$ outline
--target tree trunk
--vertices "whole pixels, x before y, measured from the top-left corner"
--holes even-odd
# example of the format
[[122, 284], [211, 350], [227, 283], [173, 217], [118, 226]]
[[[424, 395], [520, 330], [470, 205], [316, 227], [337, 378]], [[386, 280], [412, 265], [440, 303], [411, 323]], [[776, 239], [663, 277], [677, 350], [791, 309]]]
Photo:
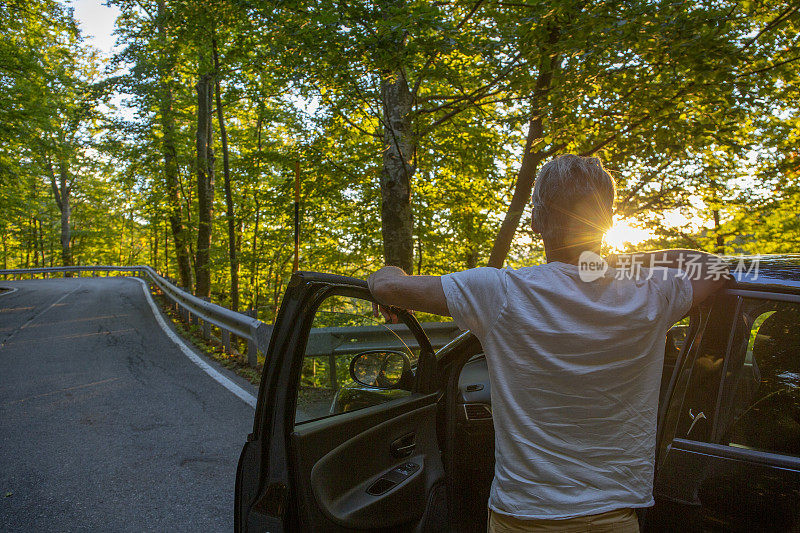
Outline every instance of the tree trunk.
[[30, 268], [30, 259], [31, 245], [30, 240], [31, 242], [30, 235], [30, 224], [28, 224], [28, 231], [23, 233], [23, 236], [26, 232], [28, 238], [24, 239], [25, 245], [25, 269]]
[[715, 240], [714, 253], [721, 255], [723, 255], [725, 247], [724, 240], [724, 235], [721, 226], [721, 218], [719, 208], [720, 203], [718, 195], [718, 189], [719, 185], [716, 179], [711, 179], [710, 183], [711, 191], [712, 215], [713, 216]]
[[399, 267], [409, 274], [413, 273], [413, 225], [410, 201], [411, 179], [416, 169], [412, 164], [415, 147], [412, 135], [410, 114], [413, 99], [402, 70], [399, 69], [384, 78], [381, 85], [384, 137], [383, 167], [380, 175], [382, 228], [385, 264]]
[[251, 292], [251, 301], [253, 301], [253, 308], [257, 308], [260, 293], [258, 284], [259, 268], [260, 263], [258, 260], [258, 234], [260, 223], [260, 211], [259, 192], [256, 188], [254, 192], [254, 198], [255, 218], [253, 234], [252, 249], [250, 288]]
[[537, 169], [544, 156], [541, 152], [535, 152], [531, 150], [533, 143], [542, 136], [542, 122], [540, 116], [536, 116], [529, 123], [529, 128], [527, 136], [524, 154], [516, 182], [513, 196], [494, 242], [489, 261], [488, 266], [498, 268], [502, 268], [505, 262], [514, 236], [525, 208], [530, 200]]
[[7, 257], [8, 253], [6, 237], [6, 226], [4, 225], [2, 229], [2, 233], [0, 233], [0, 239], [2, 239], [3, 257], [3, 268], [4, 270], [8, 268], [8, 262]]
[[226, 206], [226, 214], [229, 244], [228, 248], [229, 254], [231, 309], [235, 311], [239, 310], [239, 262], [238, 257], [234, 207], [231, 188], [227, 136], [221, 99], [219, 61], [216, 38], [212, 42], [215, 77], [215, 89], [217, 114], [223, 158], [224, 187]]
[[156, 223], [151, 225], [152, 231], [151, 233], [153, 242], [153, 248], [151, 253], [151, 257], [153, 262], [153, 266], [156, 271], [159, 271], [159, 228], [156, 220]]
[[62, 266], [72, 266], [72, 250], [70, 245], [72, 237], [71, 232], [71, 189], [68, 183], [68, 173], [65, 162], [60, 164], [60, 170], [59, 174], [60, 180], [61, 214], [61, 232]]
[[[37, 268], [40, 263], [39, 242], [40, 238], [39, 231], [38, 221], [36, 217], [32, 218], [33, 239], [34, 263]], [[42, 258], [41, 266], [44, 266], [44, 262]]]
[[[52, 164], [48, 161], [48, 167], [50, 175], [51, 190], [61, 215], [60, 219], [61, 225], [60, 235], [62, 266], [72, 266], [72, 251], [70, 246], [71, 240], [71, 228], [70, 224], [71, 212], [70, 200], [71, 188], [69, 183], [67, 165], [63, 162], [59, 162], [59, 176], [57, 181]], [[66, 272], [65, 277], [70, 277], [70, 274]]]
[[38, 267], [39, 265], [38, 242], [37, 244], [38, 239], [36, 221], [35, 217], [29, 220], [30, 236], [31, 240], [30, 247], [33, 251], [33, 263], [34, 267]]
[[212, 227], [214, 188], [214, 156], [212, 136], [212, 117], [213, 75], [208, 67], [205, 53], [201, 49], [199, 62], [200, 70], [200, 76], [196, 86], [198, 99], [196, 140], [197, 160], [198, 222], [197, 246], [195, 260], [196, 295], [202, 297], [209, 297], [211, 288], [210, 277], [210, 246]]
[[[259, 274], [258, 247], [258, 237], [260, 218], [259, 188], [256, 186], [253, 191], [255, 214], [255, 219], [252, 249], [250, 290], [253, 294], [252, 299], [254, 308], [258, 308], [260, 292], [258, 282]], [[259, 178], [261, 174], [261, 164], [263, 112], [263, 103], [260, 103], [257, 125], [257, 149], [256, 174]], [[266, 280], [271, 281], [271, 270]]]
[[715, 242], [715, 248], [714, 253], [721, 255], [725, 254], [725, 248], [724, 235], [722, 234], [721, 227], [720, 211], [717, 209], [713, 209], [712, 213], [714, 222]]
[[169, 234], [168, 236], [169, 229], [165, 227], [164, 244], [164, 272], [166, 277], [170, 276], [169, 271], [170, 273], [169, 267], [170, 269], [169, 260]]
[[7, 257], [8, 253], [7, 246], [5, 226], [2, 229], [2, 233], [0, 234], [0, 238], [2, 238], [3, 256], [3, 270], [8, 269], [8, 264]]
[[191, 289], [192, 281], [190, 260], [188, 248], [188, 232], [183, 223], [181, 201], [179, 191], [179, 184], [177, 160], [177, 153], [175, 141], [175, 120], [173, 108], [173, 95], [170, 80], [171, 60], [167, 50], [167, 33], [165, 25], [165, 20], [167, 16], [164, 0], [158, 1], [157, 29], [160, 43], [159, 72], [159, 107], [162, 130], [162, 151], [168, 207], [169, 212], [168, 217], [175, 248], [175, 253], [181, 286]]
[[41, 256], [41, 263], [43, 267], [46, 265], [45, 253], [44, 244], [44, 236], [43, 227], [41, 219], [38, 219], [38, 228], [39, 242], [38, 244]]
[[535, 90], [532, 98], [531, 113], [523, 156], [512, 199], [493, 245], [488, 266], [498, 268], [502, 268], [507, 257], [514, 236], [525, 208], [530, 200], [535, 178], [539, 165], [549, 154], [541, 150], [536, 152], [532, 151], [534, 143], [543, 137], [543, 123], [542, 118], [545, 108], [546, 93], [549, 89], [552, 83], [553, 74], [558, 67], [560, 56], [549, 52], [550, 47], [558, 41], [558, 29], [551, 29], [547, 45], [540, 48], [541, 59], [539, 65], [539, 72]]

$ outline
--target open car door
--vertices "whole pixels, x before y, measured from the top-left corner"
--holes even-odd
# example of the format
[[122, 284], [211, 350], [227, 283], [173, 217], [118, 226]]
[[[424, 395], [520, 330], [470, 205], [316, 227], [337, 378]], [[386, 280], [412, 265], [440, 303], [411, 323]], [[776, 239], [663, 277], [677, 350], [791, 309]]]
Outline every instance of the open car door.
[[[435, 357], [428, 339], [414, 316], [400, 311], [401, 324], [387, 325], [372, 316], [372, 300], [365, 281], [335, 275], [301, 272], [292, 276], [281, 306], [266, 357], [253, 428], [243, 449], [237, 471], [235, 502], [235, 531], [257, 532], [382, 530], [437, 531], [446, 528], [446, 492], [437, 434], [437, 382]], [[372, 363], [373, 376], [361, 378], [361, 386], [350, 380], [351, 371], [369, 376]], [[400, 362], [387, 368], [386, 361]]]

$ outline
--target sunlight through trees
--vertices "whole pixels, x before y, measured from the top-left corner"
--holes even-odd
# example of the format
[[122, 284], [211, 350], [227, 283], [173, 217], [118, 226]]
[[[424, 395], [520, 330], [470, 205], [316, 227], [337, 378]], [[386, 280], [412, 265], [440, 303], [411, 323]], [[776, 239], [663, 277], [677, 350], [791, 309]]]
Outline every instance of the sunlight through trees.
[[[252, 1], [110, 0], [120, 12], [116, 22], [117, 54], [108, 62], [82, 36], [69, 5], [52, 0], [12, 0], [1, 4], [0, 79], [0, 218], [2, 266], [7, 268], [76, 263], [150, 264], [200, 294], [239, 309], [255, 307], [263, 319], [272, 320], [293, 265], [293, 189], [295, 166], [300, 167], [300, 268], [363, 276], [388, 261], [414, 273], [439, 273], [483, 265], [520, 266], [541, 260], [540, 240], [529, 230], [529, 196], [538, 167], [551, 156], [565, 152], [599, 155], [618, 180], [617, 222], [606, 242], [613, 248], [693, 247], [726, 254], [798, 252], [800, 240], [800, 112], [799, 46], [800, 8], [796, 2], [587, 2], [583, 1], [521, 2], [386, 0], [341, 3], [330, 0]], [[121, 98], [132, 113], [119, 113], [113, 105]]]

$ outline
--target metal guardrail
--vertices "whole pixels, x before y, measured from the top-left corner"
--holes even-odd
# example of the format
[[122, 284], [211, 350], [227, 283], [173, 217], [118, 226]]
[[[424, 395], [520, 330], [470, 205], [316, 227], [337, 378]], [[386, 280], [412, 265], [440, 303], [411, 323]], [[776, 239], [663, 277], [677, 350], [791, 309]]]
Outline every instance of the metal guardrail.
[[[387, 324], [366, 326], [311, 328], [305, 351], [305, 357], [327, 359], [329, 387], [335, 391], [340, 386], [337, 372], [337, 356], [354, 355], [360, 352], [378, 349], [407, 351], [419, 349], [419, 343], [411, 330], [403, 324]], [[433, 349], [443, 347], [462, 332], [453, 322], [426, 322], [421, 324], [428, 337]]]
[[272, 330], [272, 326], [247, 315], [236, 312], [193, 295], [175, 285], [147, 265], [124, 266], [86, 265], [87, 266], [48, 267], [25, 269], [0, 269], [0, 277], [44, 274], [96, 272], [127, 272], [143, 279], [149, 278], [150, 282], [156, 287], [176, 306], [176, 310], [188, 321], [197, 324], [199, 319], [203, 321], [203, 336], [210, 338], [209, 323], [219, 327], [222, 333], [222, 343], [226, 350], [230, 352], [230, 335], [233, 334], [247, 341], [247, 352], [248, 364], [254, 368], [257, 364], [257, 351], [266, 354]]
[[[417, 340], [410, 329], [402, 324], [386, 324], [365, 326], [312, 328], [309, 337], [305, 352], [305, 357], [315, 357], [354, 353], [376, 349], [399, 350], [415, 350], [419, 348]], [[453, 322], [427, 322], [421, 324], [428, 337], [433, 349], [439, 348], [448, 343], [462, 332]]]
[[[193, 295], [175, 285], [147, 265], [126, 266], [86, 265], [88, 266], [48, 267], [25, 269], [0, 269], [0, 277], [42, 274], [116, 272], [134, 273], [135, 277], [146, 278], [166, 296], [185, 320], [196, 324], [202, 319], [203, 337], [210, 338], [210, 323], [218, 327], [222, 333], [222, 345], [230, 353], [230, 334], [235, 335], [247, 341], [247, 363], [254, 368], [257, 364], [257, 352], [267, 353], [273, 326], [245, 314], [236, 312]], [[331, 386], [336, 389], [335, 358], [339, 354], [354, 353], [371, 349], [401, 349], [405, 347], [413, 350], [419, 347], [411, 331], [404, 325], [386, 325], [351, 327], [312, 328], [304, 357], [328, 357], [331, 368]], [[430, 322], [421, 324], [434, 348], [442, 347], [461, 332], [453, 322]]]

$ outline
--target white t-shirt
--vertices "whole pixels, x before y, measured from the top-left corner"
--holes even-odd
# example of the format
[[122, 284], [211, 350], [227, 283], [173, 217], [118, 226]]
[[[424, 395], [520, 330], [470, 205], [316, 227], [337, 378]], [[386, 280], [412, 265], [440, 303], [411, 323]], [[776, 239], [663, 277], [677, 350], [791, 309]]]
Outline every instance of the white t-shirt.
[[557, 519], [600, 513], [620, 508], [653, 506], [652, 496], [658, 400], [667, 330], [691, 309], [692, 285], [679, 270], [651, 271], [644, 269], [637, 279], [619, 279], [612, 267], [603, 276], [591, 282], [581, 281], [577, 265], [553, 262], [544, 265], [518, 269], [477, 268], [441, 277], [449, 311], [460, 328], [471, 330], [482, 343], [489, 369], [495, 437], [496, 467], [488, 505], [493, 511], [523, 519]]

